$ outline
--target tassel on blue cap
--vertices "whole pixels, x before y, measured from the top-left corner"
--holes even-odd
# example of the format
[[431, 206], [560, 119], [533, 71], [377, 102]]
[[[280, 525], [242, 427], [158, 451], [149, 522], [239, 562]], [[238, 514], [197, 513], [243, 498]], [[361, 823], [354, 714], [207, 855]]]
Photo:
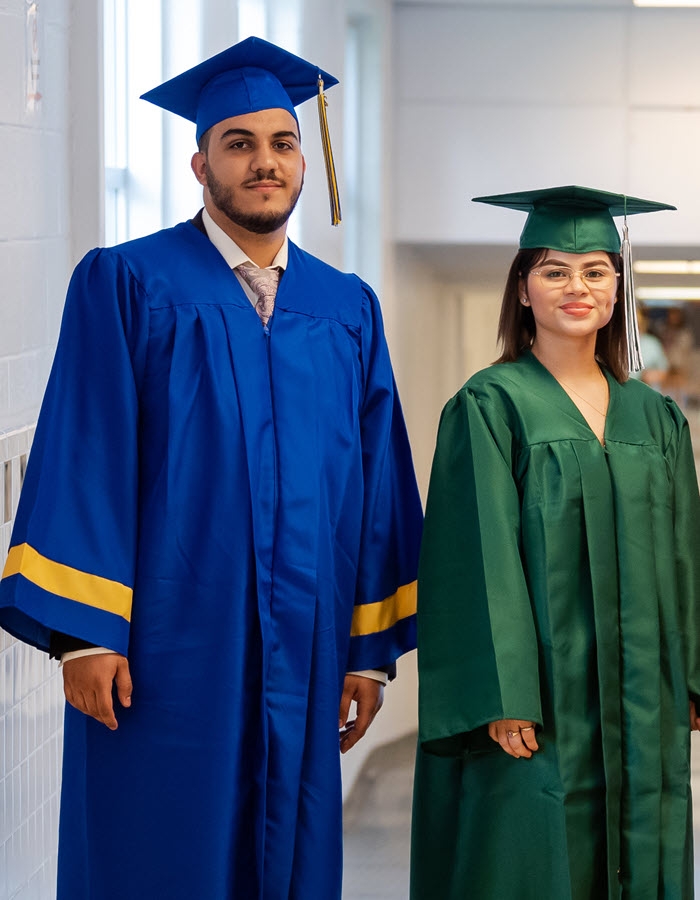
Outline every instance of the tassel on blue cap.
[[324, 80], [319, 72], [318, 79], [318, 107], [322, 146], [323, 150], [329, 194], [331, 214], [331, 224], [335, 226], [340, 224], [342, 218], [341, 211], [339, 193], [327, 117], [327, 102], [324, 91]]

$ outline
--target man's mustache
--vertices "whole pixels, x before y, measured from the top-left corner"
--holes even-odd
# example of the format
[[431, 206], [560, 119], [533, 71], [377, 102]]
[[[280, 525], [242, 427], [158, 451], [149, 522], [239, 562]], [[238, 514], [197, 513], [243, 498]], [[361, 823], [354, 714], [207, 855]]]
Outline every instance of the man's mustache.
[[262, 182], [268, 182], [280, 186], [284, 186], [285, 182], [277, 177], [271, 172], [266, 174], [262, 172], [259, 172], [254, 176], [243, 183], [245, 186]]

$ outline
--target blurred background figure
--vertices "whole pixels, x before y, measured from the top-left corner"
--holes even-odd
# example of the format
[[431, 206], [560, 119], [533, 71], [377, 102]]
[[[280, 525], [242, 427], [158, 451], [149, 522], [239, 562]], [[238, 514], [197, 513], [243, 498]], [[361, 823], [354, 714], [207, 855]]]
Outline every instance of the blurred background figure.
[[668, 361], [668, 370], [665, 382], [665, 388], [683, 408], [687, 407], [691, 387], [690, 380], [693, 353], [695, 342], [693, 333], [688, 324], [685, 312], [682, 307], [670, 307], [667, 312], [665, 320], [660, 330], [660, 337], [663, 348]]
[[637, 308], [637, 315], [639, 326], [642, 355], [644, 362], [644, 368], [637, 372], [630, 372], [630, 377], [640, 380], [660, 391], [663, 389], [669, 367], [669, 363], [660, 339], [649, 331], [649, 318], [648, 311], [640, 304]]

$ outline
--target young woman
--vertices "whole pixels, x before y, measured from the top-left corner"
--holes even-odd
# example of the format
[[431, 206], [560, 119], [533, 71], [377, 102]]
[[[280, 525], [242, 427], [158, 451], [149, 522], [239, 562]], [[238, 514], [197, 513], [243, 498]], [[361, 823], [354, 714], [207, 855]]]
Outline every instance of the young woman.
[[499, 331], [503, 352], [497, 363], [472, 377], [443, 410], [430, 486], [419, 578], [420, 743], [415, 784], [412, 880], [412, 900], [606, 900], [680, 900], [693, 897], [689, 731], [700, 726], [694, 703], [700, 691], [700, 505], [687, 423], [675, 404], [629, 376], [619, 236], [611, 216], [670, 207], [571, 186], [480, 200], [531, 211], [505, 289]]

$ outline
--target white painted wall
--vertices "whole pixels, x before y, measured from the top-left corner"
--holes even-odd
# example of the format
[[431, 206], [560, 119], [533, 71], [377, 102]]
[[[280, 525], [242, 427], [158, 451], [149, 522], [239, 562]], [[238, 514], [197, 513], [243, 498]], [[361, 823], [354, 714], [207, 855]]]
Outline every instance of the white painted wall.
[[680, 212], [635, 218], [632, 236], [637, 243], [691, 244], [700, 242], [700, 180], [695, 176], [700, 137], [700, 9], [642, 9], [618, 2], [480, 3], [403, 2], [395, 5], [396, 80], [397, 120], [395, 134], [397, 152], [395, 191], [397, 239], [412, 242], [513, 243], [523, 221], [522, 215], [470, 204], [471, 196], [569, 183], [589, 185], [677, 204]]

